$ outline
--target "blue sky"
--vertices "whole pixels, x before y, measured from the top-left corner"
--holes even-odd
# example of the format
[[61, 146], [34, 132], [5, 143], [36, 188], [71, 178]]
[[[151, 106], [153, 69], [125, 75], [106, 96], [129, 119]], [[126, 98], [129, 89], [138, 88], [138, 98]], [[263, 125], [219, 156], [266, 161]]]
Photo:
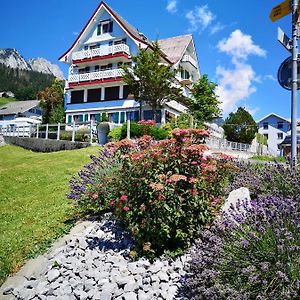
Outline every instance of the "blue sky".
[[[280, 26], [289, 36], [291, 31], [290, 16], [285, 17], [274, 23], [269, 20], [269, 14], [272, 8], [281, 2], [281, 0], [271, 0], [267, 1], [255, 0], [248, 1], [242, 0], [169, 0], [106, 0], [108, 4], [128, 21], [151, 39], [162, 38], [185, 34], [190, 32], [194, 34], [201, 74], [208, 74], [209, 78], [219, 84], [218, 93], [223, 103], [224, 112], [225, 116], [238, 106], [246, 106], [257, 120], [268, 113], [273, 112], [288, 118], [290, 117], [290, 92], [281, 88], [277, 82], [277, 71], [280, 64], [290, 54], [277, 42], [277, 27]], [[35, 57], [43, 57], [60, 66], [66, 74], [67, 69], [63, 64], [58, 62], [58, 57], [68, 49], [89, 18], [100, 1], [96, 0], [52, 0], [48, 1], [32, 0], [23, 1], [17, 0], [12, 0], [1, 3], [1, 15], [0, 48], [16, 48], [27, 59]]]

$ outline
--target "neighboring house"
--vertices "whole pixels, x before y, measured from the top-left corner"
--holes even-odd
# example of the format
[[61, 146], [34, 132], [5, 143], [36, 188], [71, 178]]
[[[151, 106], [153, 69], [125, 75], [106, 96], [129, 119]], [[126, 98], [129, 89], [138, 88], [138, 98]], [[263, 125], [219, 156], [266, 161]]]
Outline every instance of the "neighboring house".
[[40, 101], [38, 100], [28, 100], [26, 101], [14, 101], [0, 107], [0, 126], [4, 126], [15, 122], [13, 121], [20, 117], [24, 118], [39, 119], [42, 115], [42, 111], [39, 105]]
[[[127, 119], [137, 120], [139, 116], [139, 103], [134, 100], [122, 78], [123, 72], [120, 66], [124, 64], [132, 65], [132, 56], [137, 55], [140, 48], [147, 48], [151, 51], [152, 43], [147, 37], [132, 26], [105, 3], [101, 2], [73, 44], [59, 59], [62, 62], [69, 64], [69, 74], [65, 90], [65, 110], [67, 123], [88, 121], [93, 120], [98, 121], [102, 113], [107, 113], [110, 121], [116, 123], [124, 123]], [[177, 76], [178, 84], [182, 86], [183, 92], [187, 97], [190, 93], [190, 85], [201, 77], [192, 35], [185, 35], [158, 41], [162, 51], [161, 62], [171, 65], [178, 70]], [[163, 123], [170, 118], [188, 110], [185, 106], [175, 101], [168, 101], [158, 113], [157, 123]], [[146, 120], [153, 119], [153, 114], [149, 105], [142, 105], [142, 117]]]
[[274, 113], [269, 114], [258, 121], [257, 122], [259, 129], [259, 133], [264, 135], [267, 138], [268, 142], [268, 151], [274, 155], [283, 155], [280, 145], [282, 143], [286, 136], [290, 128], [290, 120], [280, 116]]

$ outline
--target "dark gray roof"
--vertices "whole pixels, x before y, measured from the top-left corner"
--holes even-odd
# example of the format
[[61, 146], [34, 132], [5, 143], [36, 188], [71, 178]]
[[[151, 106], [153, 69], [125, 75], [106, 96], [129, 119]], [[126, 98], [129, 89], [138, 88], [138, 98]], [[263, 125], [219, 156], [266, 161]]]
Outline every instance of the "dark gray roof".
[[[284, 140], [281, 144], [282, 145], [291, 145], [291, 136], [289, 135], [287, 135]], [[297, 135], [297, 143], [299, 146], [300, 142], [300, 135]]]
[[5, 104], [7, 105], [0, 106], [0, 115], [14, 115], [19, 113], [23, 113], [34, 107], [38, 106], [40, 102], [39, 100], [28, 100], [26, 101], [16, 101]]

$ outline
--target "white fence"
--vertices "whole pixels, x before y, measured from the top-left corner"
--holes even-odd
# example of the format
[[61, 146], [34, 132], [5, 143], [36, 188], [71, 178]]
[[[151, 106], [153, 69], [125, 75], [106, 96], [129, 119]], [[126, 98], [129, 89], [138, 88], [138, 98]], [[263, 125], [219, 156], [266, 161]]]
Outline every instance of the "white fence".
[[6, 136], [25, 137], [37, 138], [50, 139], [60, 140], [81, 141], [92, 143], [96, 134], [96, 123], [92, 121], [87, 122], [82, 122], [67, 124], [39, 124], [19, 126], [14, 124], [15, 125], [8, 125], [0, 128], [0, 135]]

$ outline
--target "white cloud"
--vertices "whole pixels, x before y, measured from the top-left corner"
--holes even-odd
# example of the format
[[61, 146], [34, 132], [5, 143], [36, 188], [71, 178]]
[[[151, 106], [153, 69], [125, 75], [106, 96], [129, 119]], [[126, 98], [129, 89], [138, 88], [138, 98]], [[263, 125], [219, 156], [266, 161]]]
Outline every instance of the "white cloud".
[[200, 7], [196, 7], [192, 10], [188, 11], [185, 16], [188, 20], [190, 25], [189, 31], [193, 31], [202, 30], [208, 27], [216, 17], [215, 16], [209, 9], [207, 5], [205, 5]]
[[246, 63], [248, 56], [253, 55], [259, 56], [261, 57], [266, 56], [266, 51], [257, 45], [254, 44], [250, 35], [243, 34], [239, 29], [231, 33], [228, 39], [224, 39], [218, 43], [217, 47], [219, 51], [227, 54], [231, 57], [231, 61], [234, 67], [227, 69], [219, 65], [217, 66], [216, 73], [219, 83], [216, 92], [221, 102], [221, 107], [224, 113], [230, 112], [236, 109], [238, 102], [248, 99], [250, 95], [256, 92], [256, 87], [252, 84], [259, 81], [260, 76], [256, 76], [255, 72], [250, 64]]
[[240, 101], [246, 99], [253, 93], [256, 91], [256, 88], [252, 86], [252, 82], [255, 77], [255, 73], [253, 69], [250, 65], [241, 63], [236, 63], [233, 69], [226, 69], [220, 66], [217, 66], [216, 73], [219, 79], [219, 84], [216, 90], [216, 94], [218, 95], [221, 102], [221, 107], [224, 113], [227, 113], [232, 111], [236, 108], [236, 104]]
[[269, 75], [265, 75], [264, 78], [266, 80], [277, 81], [277, 79], [271, 74], [267, 74]]
[[168, 3], [166, 7], [167, 11], [171, 13], [176, 13], [177, 11], [177, 0], [168, 0]]
[[242, 59], [246, 60], [247, 59], [249, 55], [255, 55], [263, 57], [266, 56], [266, 51], [257, 45], [254, 44], [251, 36], [245, 34], [238, 29], [234, 31], [233, 31], [228, 39], [224, 39], [219, 42], [217, 46], [218, 50], [232, 56], [235, 59]]
[[79, 35], [80, 34], [76, 31], [74, 31], [71, 33], [75, 36]]
[[219, 22], [217, 23], [210, 28], [210, 33], [213, 34], [214, 34], [224, 29], [225, 27], [225, 25], [224, 25]]

